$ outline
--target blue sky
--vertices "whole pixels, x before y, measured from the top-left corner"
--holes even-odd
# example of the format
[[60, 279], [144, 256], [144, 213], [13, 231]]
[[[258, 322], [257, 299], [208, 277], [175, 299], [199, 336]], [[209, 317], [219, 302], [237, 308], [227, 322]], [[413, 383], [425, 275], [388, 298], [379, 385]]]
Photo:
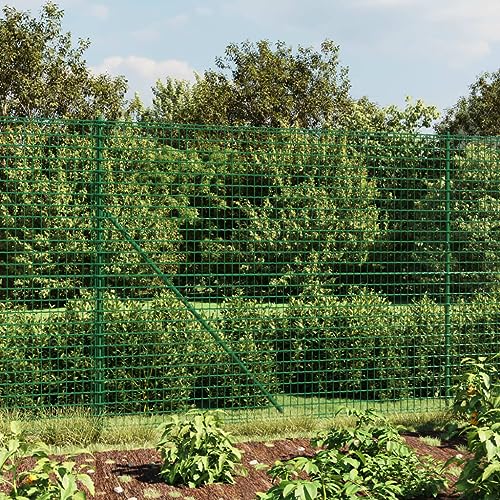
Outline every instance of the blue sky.
[[[192, 80], [195, 71], [201, 73], [214, 65], [215, 58], [223, 54], [228, 43], [246, 40], [281, 40], [292, 46], [302, 45], [319, 48], [321, 41], [328, 38], [339, 44], [342, 65], [349, 66], [353, 97], [366, 95], [380, 105], [403, 104], [407, 95], [437, 106], [441, 111], [453, 105], [461, 95], [467, 94], [469, 86], [482, 71], [495, 71], [500, 68], [500, 0], [141, 0], [58, 0], [57, 4], [66, 12], [62, 26], [76, 38], [90, 38], [92, 44], [86, 55], [87, 62], [95, 71], [126, 75], [131, 91], [138, 91], [147, 103], [150, 98], [150, 88], [158, 78], [168, 75]], [[37, 14], [44, 0], [0, 0], [0, 4], [6, 4]]]

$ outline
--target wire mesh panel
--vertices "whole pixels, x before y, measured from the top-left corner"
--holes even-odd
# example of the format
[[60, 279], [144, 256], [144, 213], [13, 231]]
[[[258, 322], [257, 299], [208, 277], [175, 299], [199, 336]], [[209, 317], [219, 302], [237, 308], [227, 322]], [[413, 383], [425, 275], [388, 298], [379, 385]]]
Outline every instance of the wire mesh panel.
[[0, 268], [1, 272], [0, 307], [0, 404], [4, 410], [49, 411], [72, 407], [89, 408], [100, 414], [117, 415], [179, 412], [191, 406], [228, 409], [233, 416], [275, 414], [275, 409], [322, 415], [343, 404], [412, 411], [445, 406], [461, 357], [499, 352], [500, 280], [500, 156], [497, 138], [463, 137], [289, 129], [233, 128], [137, 123], [2, 120], [0, 124]]

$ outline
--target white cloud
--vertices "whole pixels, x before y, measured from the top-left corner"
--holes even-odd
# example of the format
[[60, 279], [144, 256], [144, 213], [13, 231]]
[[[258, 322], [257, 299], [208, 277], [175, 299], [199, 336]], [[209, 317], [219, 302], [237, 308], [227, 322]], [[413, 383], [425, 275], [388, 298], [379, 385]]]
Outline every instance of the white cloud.
[[500, 3], [496, 0], [474, 0], [474, 2], [470, 2], [470, 0], [453, 0], [455, 1], [445, 0], [440, 3], [435, 3], [431, 13], [434, 17], [442, 19], [451, 19], [470, 20], [474, 21], [479, 20], [491, 20], [492, 17], [497, 19], [500, 14]]
[[436, 6], [429, 13], [431, 17], [435, 22], [443, 24], [453, 24], [457, 29], [469, 36], [488, 42], [500, 41], [500, 32], [498, 28], [500, 21], [500, 2], [497, 0], [476, 0], [473, 2], [460, 0], [456, 0], [452, 3], [447, 1]]
[[100, 4], [91, 4], [89, 8], [89, 12], [91, 16], [103, 20], [109, 17], [109, 9], [106, 5]]
[[194, 69], [185, 61], [174, 59], [161, 60], [159, 61], [149, 58], [131, 55], [126, 57], [114, 56], [105, 58], [100, 65], [92, 67], [92, 71], [97, 74], [101, 73], [105, 73], [113, 75], [122, 75], [126, 77], [129, 83], [129, 89], [133, 94], [136, 90], [147, 103], [151, 97], [151, 88], [158, 79], [164, 80], [167, 76], [190, 81], [194, 81]]
[[494, 44], [500, 43], [500, 32], [498, 28], [500, 21], [500, 2], [496, 0], [476, 0], [472, 2], [468, 0], [445, 0], [440, 3], [436, 2], [428, 10], [429, 19], [437, 27], [449, 33], [446, 43], [441, 43], [439, 48], [442, 53], [450, 56], [448, 63], [454, 67], [463, 67], [470, 62], [479, 60], [490, 54]]
[[98, 67], [93, 68], [95, 72], [99, 73], [122, 74], [134, 74], [142, 78], [150, 78], [153, 82], [157, 79], [166, 77], [167, 75], [179, 78], [190, 80], [194, 79], [194, 71], [187, 62], [174, 59], [159, 61], [144, 57], [136, 56], [120, 57], [122, 56], [114, 56], [106, 58]]
[[[470, 63], [480, 61], [492, 52], [494, 44], [500, 43], [500, 0], [350, 0], [344, 4], [366, 15], [364, 11], [369, 10], [368, 15], [379, 15], [384, 25], [391, 25], [390, 29], [380, 34], [380, 39], [375, 42], [375, 46], [381, 48], [385, 52], [390, 51], [402, 54], [408, 50], [434, 60], [440, 60], [445, 64], [454, 68], [465, 67]], [[398, 38], [399, 45], [394, 38], [395, 34]]]

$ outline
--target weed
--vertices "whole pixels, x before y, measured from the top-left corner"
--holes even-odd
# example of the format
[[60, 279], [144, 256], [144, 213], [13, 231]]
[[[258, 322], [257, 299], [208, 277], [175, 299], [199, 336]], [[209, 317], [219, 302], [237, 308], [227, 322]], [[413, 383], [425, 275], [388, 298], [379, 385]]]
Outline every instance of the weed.
[[442, 443], [440, 439], [435, 437], [429, 436], [421, 436], [419, 439], [421, 442], [427, 445], [432, 446], [441, 446]]
[[133, 481], [133, 478], [129, 475], [121, 475], [117, 477], [119, 478], [118, 479], [121, 483], [125, 483], [125, 484], [129, 483]]
[[162, 494], [157, 490], [153, 488], [146, 488], [143, 493], [144, 498], [149, 499], [157, 499], [162, 497]]

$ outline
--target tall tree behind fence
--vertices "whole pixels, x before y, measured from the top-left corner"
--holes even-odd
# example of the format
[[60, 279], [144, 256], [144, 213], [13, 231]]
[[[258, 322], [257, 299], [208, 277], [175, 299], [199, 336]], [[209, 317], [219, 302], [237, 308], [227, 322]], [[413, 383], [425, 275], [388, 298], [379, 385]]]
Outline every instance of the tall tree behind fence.
[[498, 138], [391, 134], [295, 129], [240, 128], [91, 121], [28, 121], [3, 119], [0, 123], [0, 360], [0, 404], [4, 409], [43, 410], [78, 406], [110, 415], [178, 411], [190, 406], [280, 410], [295, 406], [316, 414], [329, 412], [338, 402], [384, 404], [397, 401], [400, 409], [416, 410], [444, 405], [461, 357], [492, 353], [499, 351], [500, 295], [500, 158]]

